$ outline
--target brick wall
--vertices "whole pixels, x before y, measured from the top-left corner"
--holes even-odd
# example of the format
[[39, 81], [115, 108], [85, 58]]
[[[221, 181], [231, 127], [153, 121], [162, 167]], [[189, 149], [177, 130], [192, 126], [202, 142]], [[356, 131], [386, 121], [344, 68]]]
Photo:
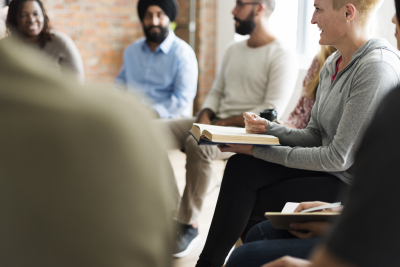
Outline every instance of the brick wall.
[[210, 90], [216, 75], [215, 69], [216, 65], [216, 8], [217, 10], [216, 0], [197, 0], [197, 17], [196, 40], [196, 54], [198, 55], [199, 71], [199, 76], [198, 91], [194, 105], [194, 111], [200, 110], [201, 106]]
[[175, 34], [182, 39], [188, 43], [189, 43], [189, 27], [188, 27], [190, 20], [190, 0], [177, 0], [177, 1], [179, 5], [179, 13], [177, 19], [174, 21], [178, 24], [175, 30]]
[[[137, 15], [137, 0], [43, 0], [53, 28], [69, 35], [78, 47], [84, 63], [86, 81], [97, 83], [112, 83], [122, 64], [122, 53], [129, 44], [143, 36], [142, 28]], [[197, 13], [196, 45], [195, 50], [199, 64], [199, 73], [198, 94], [195, 101], [194, 111], [198, 110], [209, 90], [215, 77], [215, 52], [216, 4], [216, 0], [197, 0]], [[176, 21], [177, 25], [175, 32], [177, 36], [188, 42], [189, 40], [190, 0], [178, 0], [180, 7], [180, 12]]]
[[[199, 67], [198, 92], [194, 104], [194, 112], [200, 110], [202, 104], [210, 89], [215, 78], [216, 52], [216, 0], [197, 0], [196, 27], [195, 51], [197, 56]], [[181, 38], [187, 42], [189, 42], [189, 27], [188, 27], [190, 20], [190, 0], [178, 0], [180, 8], [179, 16], [176, 21], [177, 23], [177, 27], [175, 33]]]
[[122, 54], [124, 49], [131, 43], [142, 36], [142, 29], [138, 18], [136, 8], [137, 0], [87, 0], [83, 1], [75, 0], [44, 0], [44, 1], [52, 26], [56, 29], [66, 33], [73, 39], [81, 54], [84, 64], [85, 69], [86, 81], [99, 83], [106, 82], [104, 83], [113, 82], [114, 77], [117, 75], [122, 63]]

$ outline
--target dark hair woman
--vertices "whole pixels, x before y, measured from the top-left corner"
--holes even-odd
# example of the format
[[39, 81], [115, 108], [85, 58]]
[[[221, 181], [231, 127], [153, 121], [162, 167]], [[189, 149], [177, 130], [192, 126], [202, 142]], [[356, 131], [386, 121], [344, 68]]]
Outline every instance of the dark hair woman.
[[43, 4], [40, 0], [14, 0], [10, 3], [6, 21], [7, 33], [8, 36], [19, 35], [27, 44], [33, 44], [43, 52], [62, 73], [67, 75], [81, 83], [83, 83], [84, 76], [82, 59], [78, 50], [71, 38], [65, 34], [54, 30], [50, 27], [50, 22]]

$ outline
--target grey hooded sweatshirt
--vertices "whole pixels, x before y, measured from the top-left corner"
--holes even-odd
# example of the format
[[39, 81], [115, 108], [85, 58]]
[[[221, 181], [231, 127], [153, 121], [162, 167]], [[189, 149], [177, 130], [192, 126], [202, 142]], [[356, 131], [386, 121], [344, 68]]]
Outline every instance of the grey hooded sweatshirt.
[[299, 130], [291, 129], [276, 123], [269, 123], [266, 133], [277, 136], [282, 146], [254, 146], [253, 151], [254, 157], [270, 162], [279, 164], [292, 168], [326, 172], [336, 176], [348, 184], [352, 183], [356, 150], [366, 129], [383, 97], [390, 91], [400, 84], [400, 58], [395, 49], [384, 39], [375, 38], [366, 42], [353, 56], [347, 67], [337, 74], [336, 80], [331, 82], [336, 69], [336, 64], [341, 55], [337, 52], [329, 57], [320, 72], [320, 82], [317, 90], [316, 101], [312, 110], [310, 121], [306, 129]]

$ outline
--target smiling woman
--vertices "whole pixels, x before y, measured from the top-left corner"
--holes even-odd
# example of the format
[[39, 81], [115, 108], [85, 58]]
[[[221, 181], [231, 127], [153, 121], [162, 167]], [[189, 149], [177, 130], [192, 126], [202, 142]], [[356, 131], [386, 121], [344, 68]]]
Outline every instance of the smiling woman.
[[[398, 85], [400, 74], [400, 59], [397, 53], [386, 40], [379, 38], [371, 38], [370, 31], [373, 11], [377, 9], [382, 0], [346, 0], [343, 5], [334, 6], [337, 0], [314, 0], [315, 11], [311, 22], [321, 29], [319, 44], [333, 46], [339, 50], [328, 58], [321, 70], [315, 103], [311, 113], [310, 121], [305, 129], [291, 129], [279, 124], [265, 120], [253, 113], [244, 113], [247, 133], [275, 135], [283, 146], [248, 146], [240, 145], [220, 147], [221, 152], [238, 153], [229, 159], [225, 170], [218, 200], [206, 244], [196, 267], [222, 266], [229, 251], [239, 237], [244, 240], [251, 227], [266, 219], [263, 214], [268, 211], [281, 211], [286, 202], [300, 202], [318, 199], [327, 202], [334, 202], [338, 196], [339, 188], [348, 186], [353, 183], [355, 170], [355, 155], [366, 128], [374, 115], [378, 105], [385, 95]], [[232, 262], [228, 262], [227, 266], [234, 266]], [[245, 266], [254, 266], [247, 262]]]
[[68, 76], [79, 83], [83, 83], [84, 79], [83, 64], [80, 54], [74, 43], [69, 36], [51, 29], [50, 22], [43, 4], [40, 0], [14, 0], [10, 3], [6, 21], [7, 33], [8, 36], [19, 36], [25, 43], [34, 45], [34, 47], [41, 51], [43, 55], [47, 57], [51, 62], [53, 67], [58, 70], [64, 75]]

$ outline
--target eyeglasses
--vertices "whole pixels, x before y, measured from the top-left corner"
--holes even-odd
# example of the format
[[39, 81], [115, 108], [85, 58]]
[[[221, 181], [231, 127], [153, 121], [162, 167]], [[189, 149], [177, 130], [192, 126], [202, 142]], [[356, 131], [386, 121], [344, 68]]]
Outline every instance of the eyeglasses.
[[238, 8], [242, 8], [246, 5], [258, 5], [262, 3], [258, 2], [248, 2], [236, 1], [236, 7]]

